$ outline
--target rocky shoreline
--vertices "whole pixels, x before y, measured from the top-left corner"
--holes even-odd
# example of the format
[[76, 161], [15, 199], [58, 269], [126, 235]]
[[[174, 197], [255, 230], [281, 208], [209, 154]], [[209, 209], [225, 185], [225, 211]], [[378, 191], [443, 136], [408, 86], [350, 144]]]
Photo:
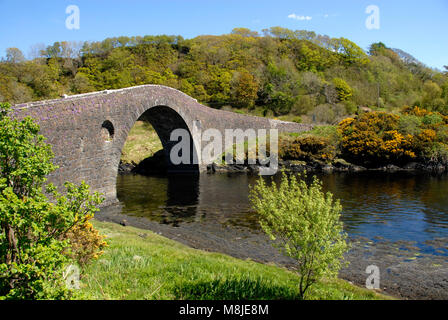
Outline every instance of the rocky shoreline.
[[125, 163], [121, 161], [118, 168], [118, 174], [134, 174], [149, 175], [166, 174], [167, 167], [165, 161], [165, 156], [163, 150], [160, 150], [152, 156], [145, 159], [138, 164], [132, 163]]
[[[313, 172], [328, 173], [347, 172], [351, 173], [372, 171], [387, 172], [391, 173], [396, 172], [423, 172], [440, 174], [448, 171], [448, 165], [427, 163], [427, 164], [412, 162], [400, 167], [392, 164], [387, 165], [375, 168], [369, 168], [353, 164], [350, 163], [342, 159], [336, 159], [331, 164], [318, 161], [304, 162], [306, 161], [301, 161], [279, 160], [279, 170], [283, 169], [289, 172]], [[242, 164], [220, 165], [214, 163], [207, 166], [207, 173], [225, 173], [240, 172], [259, 173], [262, 166], [258, 164]]]
[[[306, 172], [333, 173], [343, 172], [347, 173], [368, 172], [386, 172], [390, 173], [399, 172], [423, 172], [435, 174], [440, 174], [448, 172], [448, 165], [432, 163], [424, 163], [412, 162], [402, 166], [398, 166], [391, 164], [374, 168], [369, 168], [362, 166], [352, 164], [342, 159], [335, 159], [331, 164], [318, 161], [313, 161], [309, 162], [290, 160], [280, 160], [278, 164], [280, 170], [284, 170], [288, 172]], [[151, 157], [143, 161], [139, 164], [120, 163], [118, 170], [120, 174], [140, 174], [145, 175], [166, 174], [166, 167], [159, 162], [160, 157]], [[263, 166], [259, 164], [220, 164], [212, 163], [207, 166], [207, 173], [211, 174], [218, 173], [249, 173], [258, 174]]]

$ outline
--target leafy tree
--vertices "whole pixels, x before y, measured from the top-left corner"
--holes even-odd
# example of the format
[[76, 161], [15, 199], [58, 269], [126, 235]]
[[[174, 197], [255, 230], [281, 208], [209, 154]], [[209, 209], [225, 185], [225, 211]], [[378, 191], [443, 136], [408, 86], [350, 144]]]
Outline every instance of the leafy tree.
[[16, 48], [7, 48], [6, 51], [6, 61], [10, 63], [20, 63], [25, 61], [25, 58], [23, 54], [20, 49]]
[[[290, 95], [287, 93], [280, 91], [272, 91], [269, 102], [270, 108], [274, 113], [274, 115], [279, 115], [286, 114], [290, 112], [295, 102], [295, 98]], [[270, 92], [269, 88], [267, 92]]]
[[357, 45], [353, 42], [345, 38], [333, 39], [333, 49], [337, 52], [342, 56], [344, 63], [349, 64], [358, 64], [363, 65], [368, 63], [368, 59], [366, 53]]
[[292, 107], [291, 112], [294, 114], [298, 115], [302, 115], [307, 113], [312, 110], [317, 106], [317, 102], [315, 96], [313, 95], [301, 95], [297, 97], [297, 99]]
[[250, 30], [251, 29], [245, 28], [234, 28], [231, 33], [234, 34], [240, 35], [244, 37], [257, 37], [259, 36], [258, 32]]
[[11, 101], [16, 103], [26, 101], [31, 101], [33, 98], [33, 90], [25, 84], [21, 83], [14, 78], [9, 76], [5, 76], [0, 74], [0, 102], [5, 101]]
[[379, 43], [374, 43], [370, 45], [369, 50], [369, 54], [372, 55], [379, 55], [387, 48], [385, 44], [381, 42], [377, 42]]
[[267, 108], [274, 112], [275, 115], [280, 115], [289, 113], [292, 109], [298, 98], [299, 90], [299, 73], [293, 69], [292, 63], [288, 60], [283, 60], [276, 64], [272, 62], [269, 63], [266, 69], [266, 80], [261, 97], [267, 106]]
[[295, 38], [295, 35], [293, 31], [282, 27], [277, 26], [273, 27], [270, 27], [272, 28], [261, 30], [263, 31], [265, 35], [267, 35], [279, 38], [280, 39], [291, 39]]
[[352, 97], [353, 93], [353, 92], [352, 88], [348, 85], [346, 81], [340, 78], [334, 78], [332, 82], [337, 92], [339, 101], [346, 101]]
[[253, 207], [258, 213], [261, 227], [274, 242], [281, 252], [293, 258], [297, 263], [297, 272], [300, 278], [299, 283], [299, 290], [302, 298], [306, 298], [306, 293], [310, 287], [324, 277], [336, 277], [342, 265], [343, 255], [348, 249], [348, 245], [346, 241], [347, 236], [344, 232], [340, 216], [342, 208], [338, 200], [334, 200], [332, 193], [323, 193], [321, 182], [315, 177], [309, 187], [303, 179], [298, 179], [294, 176], [289, 177], [283, 172], [279, 187], [274, 183], [269, 187], [261, 177], [250, 192], [250, 200]]
[[401, 116], [400, 117], [398, 125], [399, 132], [404, 135], [417, 135], [421, 132], [422, 118], [414, 115], [407, 115], [405, 114]]
[[209, 68], [208, 81], [204, 85], [207, 91], [210, 96], [210, 102], [223, 103], [230, 100], [232, 75], [228, 70], [222, 69], [216, 66], [212, 66]]
[[439, 111], [443, 111], [445, 105], [445, 101], [442, 99], [442, 95], [443, 91], [442, 90], [437, 83], [434, 82], [430, 80], [429, 80], [424, 83], [423, 90], [423, 96], [422, 103], [425, 108], [430, 110]]
[[[51, 161], [53, 156], [50, 146], [45, 143], [43, 136], [39, 135], [39, 126], [28, 117], [20, 121], [9, 117], [10, 108], [9, 104], [0, 104], [0, 299], [49, 299], [68, 298], [70, 293], [63, 282], [63, 271], [67, 265], [76, 262], [71, 256], [80, 253], [80, 257], [86, 257], [80, 250], [88, 249], [86, 246], [72, 247], [78, 237], [72, 233], [78, 228], [84, 231], [88, 220], [93, 216], [97, 206], [102, 200], [98, 194], [90, 194], [88, 186], [83, 183], [79, 187], [66, 182], [66, 196], [59, 195], [51, 184], [45, 190], [54, 200], [50, 202], [42, 190], [47, 176], [55, 167]], [[96, 252], [105, 245], [97, 234], [93, 234], [95, 239], [101, 241], [92, 249]], [[92, 233], [87, 231], [87, 242], [90, 243]], [[72, 241], [68, 238], [68, 232], [71, 236]], [[89, 250], [88, 255], [93, 254]]]
[[82, 73], [77, 73], [73, 81], [72, 92], [77, 93], [86, 93], [92, 91], [94, 91], [94, 87], [91, 84], [87, 76]]
[[252, 74], [245, 70], [238, 72], [234, 75], [232, 94], [232, 98], [235, 106], [244, 107], [250, 107], [254, 106], [256, 98], [257, 100], [258, 85]]
[[314, 50], [309, 47], [309, 44], [301, 43], [297, 53], [298, 57], [297, 62], [297, 66], [299, 70], [307, 71], [311, 71], [315, 72], [320, 69], [322, 58], [320, 54], [319, 50]]

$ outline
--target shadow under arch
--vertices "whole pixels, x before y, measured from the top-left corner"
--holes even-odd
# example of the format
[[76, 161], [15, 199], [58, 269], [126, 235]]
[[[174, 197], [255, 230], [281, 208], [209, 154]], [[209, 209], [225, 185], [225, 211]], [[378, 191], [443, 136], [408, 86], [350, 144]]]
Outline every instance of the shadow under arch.
[[[179, 113], [171, 107], [165, 106], [155, 106], [145, 111], [137, 120], [149, 122], [153, 127], [162, 143], [165, 159], [168, 174], [199, 174], [199, 165], [194, 163], [194, 159], [197, 159], [197, 152], [190, 129], [185, 121]], [[171, 160], [170, 154], [172, 149], [179, 141], [170, 141], [171, 133], [177, 129], [183, 129], [188, 132], [189, 140], [189, 159], [188, 163], [174, 164]], [[179, 154], [181, 157], [182, 149]]]

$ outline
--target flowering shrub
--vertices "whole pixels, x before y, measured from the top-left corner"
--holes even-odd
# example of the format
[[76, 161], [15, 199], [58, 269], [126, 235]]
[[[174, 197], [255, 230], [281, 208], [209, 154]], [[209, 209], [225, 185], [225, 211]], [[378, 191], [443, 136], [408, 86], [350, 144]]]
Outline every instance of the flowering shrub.
[[315, 160], [326, 161], [330, 161], [334, 159], [336, 152], [336, 148], [331, 144], [327, 138], [312, 136], [307, 136], [303, 137], [299, 137], [291, 141], [287, 141], [282, 140], [280, 143], [279, 154], [281, 159], [286, 160], [297, 160], [310, 161]]
[[64, 236], [69, 240], [71, 247], [71, 252], [67, 255], [78, 262], [78, 264], [83, 265], [87, 264], [90, 260], [98, 258], [102, 253], [103, 255], [103, 250], [107, 245], [104, 239], [105, 237], [99, 234], [98, 230], [95, 229], [91, 223], [87, 221], [81, 224], [75, 226]]
[[356, 118], [348, 118], [339, 123], [338, 129], [342, 137], [340, 145], [343, 155], [347, 160], [367, 166], [376, 166], [386, 164], [402, 164], [414, 160], [427, 162], [446, 163], [448, 158], [448, 118], [436, 112], [432, 112], [416, 107], [404, 107], [401, 116], [382, 112], [374, 112], [363, 114]]
[[343, 155], [349, 160], [369, 166], [375, 166], [379, 164], [390, 163], [394, 163], [408, 161], [416, 157], [412, 149], [413, 135], [402, 135], [398, 130], [399, 116], [382, 112], [364, 113], [356, 119], [351, 118], [343, 120], [339, 125], [339, 130], [342, 136], [341, 145]]
[[418, 134], [415, 134], [413, 145], [413, 148], [418, 157], [422, 161], [428, 161], [434, 163], [439, 163], [446, 164], [448, 161], [448, 116], [442, 114], [438, 112], [432, 112], [421, 108], [417, 107], [406, 107], [401, 111], [405, 116], [412, 115], [420, 117], [421, 121]]
[[[93, 197], [89, 194], [90, 190], [89, 186], [83, 182], [79, 186], [66, 182], [65, 186], [67, 190], [67, 194], [63, 196], [53, 190], [53, 195], [57, 200], [58, 209], [61, 216], [72, 215], [72, 223], [67, 227], [66, 231], [60, 234], [60, 240], [67, 240], [70, 246], [63, 252], [66, 256], [75, 261], [80, 265], [84, 265], [92, 259], [96, 258], [103, 253], [102, 249], [106, 248], [105, 236], [99, 234], [98, 229], [97, 231], [89, 221], [94, 217], [94, 213], [99, 210], [91, 203], [99, 204], [102, 200], [98, 196]], [[93, 203], [82, 202], [82, 199], [90, 199]]]
[[408, 115], [412, 115], [420, 117], [422, 117], [430, 113], [430, 112], [425, 109], [421, 108], [417, 107], [419, 106], [412, 107], [406, 106], [402, 109], [402, 113]]

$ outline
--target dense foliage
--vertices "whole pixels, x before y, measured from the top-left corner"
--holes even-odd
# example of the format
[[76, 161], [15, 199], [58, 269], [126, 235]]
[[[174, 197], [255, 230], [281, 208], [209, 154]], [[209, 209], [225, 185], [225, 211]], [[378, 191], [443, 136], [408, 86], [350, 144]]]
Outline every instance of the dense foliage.
[[308, 289], [323, 277], [331, 278], [336, 277], [342, 264], [343, 254], [347, 251], [348, 246], [340, 217], [342, 208], [338, 200], [334, 200], [332, 194], [323, 192], [321, 183], [316, 177], [309, 186], [303, 179], [298, 179], [294, 176], [288, 177], [283, 171], [282, 180], [278, 187], [274, 182], [270, 187], [261, 177], [251, 190], [250, 198], [253, 208], [257, 211], [262, 229], [266, 232], [283, 253], [293, 258], [297, 263], [297, 271], [299, 278], [299, 294], [303, 299]]
[[394, 164], [401, 165], [413, 161], [441, 164], [448, 164], [448, 117], [438, 112], [433, 112], [417, 107], [405, 107], [400, 115], [381, 112], [365, 113], [356, 118], [347, 118], [340, 123], [338, 129], [342, 135], [341, 148], [344, 158], [363, 165], [376, 166], [383, 164]]
[[20, 50], [13, 48], [8, 49], [6, 57], [0, 64], [0, 101], [20, 102], [58, 97], [64, 94], [73, 94], [106, 89], [112, 89], [144, 84], [163, 84], [179, 89], [209, 106], [218, 108], [229, 106], [264, 115], [279, 116], [289, 114], [300, 116], [303, 121], [313, 121], [323, 123], [337, 123], [347, 115], [355, 113], [358, 107], [369, 107], [393, 109], [413, 105], [448, 114], [448, 86], [447, 75], [428, 68], [400, 50], [387, 48], [383, 43], [373, 44], [367, 53], [346, 38], [332, 38], [301, 30], [294, 31], [278, 27], [272, 27], [261, 34], [244, 28], [234, 29], [231, 34], [219, 36], [199, 36], [193, 39], [184, 39], [179, 36], [156, 36], [108, 38], [100, 42], [75, 43], [71, 42], [57, 42], [45, 48], [33, 47], [33, 60], [26, 60]]
[[310, 161], [319, 160], [327, 162], [333, 160], [336, 154], [336, 147], [332, 144], [331, 144], [329, 139], [324, 137], [310, 135], [303, 137], [298, 137], [292, 140], [293, 141], [282, 138], [279, 147], [279, 155], [282, 160], [293, 160]]
[[55, 168], [51, 161], [53, 156], [50, 146], [45, 143], [43, 136], [39, 135], [39, 126], [30, 118], [16, 120], [9, 117], [10, 108], [9, 104], [0, 104], [0, 279], [0, 299], [52, 299], [68, 297], [69, 293], [64, 282], [63, 272], [67, 266], [73, 263], [84, 263], [96, 255], [105, 245], [103, 238], [88, 224], [102, 198], [97, 194], [90, 194], [88, 185], [82, 183], [79, 187], [67, 182], [65, 195], [58, 194], [53, 186], [47, 185], [46, 192], [54, 201], [49, 201], [43, 190], [47, 175]]

